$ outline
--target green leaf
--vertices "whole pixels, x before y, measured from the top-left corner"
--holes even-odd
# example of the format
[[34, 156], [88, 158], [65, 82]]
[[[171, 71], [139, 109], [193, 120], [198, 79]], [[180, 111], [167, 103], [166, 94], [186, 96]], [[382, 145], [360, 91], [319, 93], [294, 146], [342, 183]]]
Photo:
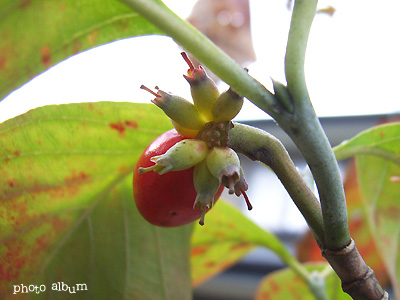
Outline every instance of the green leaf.
[[[137, 212], [132, 193], [132, 171], [139, 155], [154, 138], [172, 127], [169, 121], [158, 108], [147, 104], [101, 102], [42, 107], [0, 124], [0, 298], [68, 299], [168, 299], [187, 299], [191, 297], [189, 258], [190, 237], [192, 226], [169, 229], [156, 227], [147, 223]], [[38, 295], [34, 293], [12, 295], [14, 285], [44, 284], [47, 291]], [[71, 294], [52, 290], [53, 284], [58, 282], [67, 284], [72, 288], [85, 282], [88, 290]]]
[[374, 127], [361, 133], [357, 136], [349, 141], [342, 144], [334, 149], [338, 159], [342, 159], [355, 155], [356, 157], [358, 179], [361, 193], [363, 211], [375, 242], [382, 258], [396, 294], [400, 296], [400, 258], [398, 254], [400, 226], [400, 204], [398, 200], [400, 199], [400, 123], [390, 123]]
[[162, 34], [162, 32], [129, 8], [118, 1], [88, 0], [3, 0], [0, 5], [0, 99], [21, 85], [40, 73], [59, 62], [75, 54], [94, 47], [120, 39], [136, 36], [151, 34]]
[[379, 156], [392, 161], [400, 165], [400, 155], [399, 151], [400, 147], [400, 123], [393, 123], [374, 127], [359, 134], [348, 141], [346, 141], [334, 148], [335, 153], [338, 160], [341, 160], [352, 156], [364, 154]]
[[294, 258], [290, 254], [282, 243], [272, 234], [263, 230], [245, 216], [237, 209], [223, 200], [219, 200], [212, 210], [207, 213], [204, 226], [195, 226], [192, 238], [192, 251], [191, 255], [192, 275], [192, 281], [194, 285], [198, 284], [221, 272], [235, 263], [242, 258], [252, 249], [256, 246], [263, 246], [273, 251], [284, 261], [290, 264]]
[[363, 156], [357, 156], [357, 163], [358, 177], [365, 210], [365, 214], [369, 220], [370, 228], [376, 244], [380, 252], [397, 297], [400, 295], [400, 258], [399, 253], [400, 221], [400, 166], [388, 160], [383, 159], [379, 157]]
[[[291, 270], [286, 268], [272, 273], [264, 277], [257, 291], [255, 299], [260, 300], [266, 299], [271, 300], [291, 299], [306, 300], [315, 300], [314, 296], [304, 281]], [[332, 270], [327, 277], [325, 282], [326, 292], [329, 300], [351, 300], [351, 297], [341, 290], [340, 280]], [[306, 264], [306, 269], [310, 272], [321, 272], [326, 268], [327, 264], [323, 263], [316, 264]]]

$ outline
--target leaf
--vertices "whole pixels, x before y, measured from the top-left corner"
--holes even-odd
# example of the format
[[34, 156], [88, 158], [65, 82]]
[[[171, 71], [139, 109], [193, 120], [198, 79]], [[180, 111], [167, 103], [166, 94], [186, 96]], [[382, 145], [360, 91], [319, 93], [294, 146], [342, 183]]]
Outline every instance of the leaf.
[[[264, 278], [257, 291], [255, 299], [260, 300], [268, 299], [269, 300], [293, 299], [304, 300], [314, 300], [315, 298], [304, 281], [291, 270], [292, 269], [285, 269], [273, 272], [265, 277]], [[336, 274], [332, 271], [326, 279], [325, 283], [328, 299], [337, 300], [351, 300], [350, 296], [344, 293], [341, 289], [340, 281]], [[310, 273], [314, 271], [320, 272], [326, 268], [327, 264], [325, 263], [319, 263], [317, 264], [308, 264], [304, 265]]]
[[392, 161], [397, 164], [400, 164], [400, 123], [392, 123], [390, 124], [386, 124], [374, 127], [359, 134], [353, 138], [341, 144], [334, 148], [335, 153], [338, 160], [341, 160], [352, 156], [365, 154], [379, 156]]
[[[145, 104], [102, 102], [42, 107], [0, 124], [0, 299], [34, 298], [39, 299], [68, 299], [68, 293], [52, 291], [53, 284], [60, 282], [73, 287], [85, 283], [89, 290], [70, 295], [75, 299], [176, 299], [187, 299], [191, 297], [189, 273], [189, 246], [191, 226], [169, 229], [155, 227], [144, 221], [137, 211], [134, 202], [131, 183], [133, 169], [137, 159], [149, 142], [166, 130], [171, 129], [171, 124], [158, 108]], [[46, 292], [38, 295], [34, 293], [13, 295], [13, 285], [46, 285]]]
[[212, 210], [207, 213], [204, 226], [195, 226], [192, 238], [191, 264], [192, 268], [192, 281], [193, 285], [197, 285], [228, 268], [242, 258], [252, 249], [256, 246], [263, 246], [269, 248], [285, 261], [290, 261], [292, 258], [290, 254], [279, 240], [272, 234], [263, 230], [245, 216], [237, 209], [223, 200], [219, 200]]
[[397, 297], [400, 295], [400, 262], [399, 249], [400, 227], [400, 205], [399, 201], [400, 197], [400, 166], [390, 161], [379, 157], [365, 156], [357, 156], [357, 165], [359, 182], [366, 215], [371, 225], [371, 230], [391, 280], [393, 288]]
[[159, 34], [163, 33], [125, 5], [117, 1], [89, 0], [55, 0], [51, 1], [27, 0], [3, 0], [0, 5], [0, 99], [4, 98], [10, 92], [40, 73], [59, 62], [75, 54], [94, 47], [120, 39], [136, 36], [151, 34]]
[[360, 134], [349, 141], [335, 148], [335, 152], [338, 158], [345, 158], [356, 154], [357, 171], [359, 185], [362, 201], [361, 207], [370, 230], [384, 263], [396, 295], [400, 296], [400, 258], [398, 254], [400, 233], [400, 204], [398, 200], [400, 199], [400, 123], [391, 123], [375, 127]]
[[[355, 163], [353, 161], [347, 168], [345, 176], [344, 186], [346, 197], [349, 221], [349, 228], [351, 236], [356, 243], [357, 248], [367, 265], [371, 267], [374, 271], [375, 275], [382, 286], [388, 285], [389, 281], [384, 263], [378, 250], [373, 236], [364, 215], [364, 207], [357, 176], [357, 171]], [[309, 230], [303, 237], [297, 246], [299, 260], [302, 262], [308, 262], [325, 261], [321, 255], [321, 251], [315, 241], [313, 236]]]

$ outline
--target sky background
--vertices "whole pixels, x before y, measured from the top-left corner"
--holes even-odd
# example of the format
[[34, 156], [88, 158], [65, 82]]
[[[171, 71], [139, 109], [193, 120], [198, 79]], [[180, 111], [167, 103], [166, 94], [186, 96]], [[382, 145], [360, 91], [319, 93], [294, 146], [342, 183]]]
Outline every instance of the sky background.
[[[400, 50], [399, 36], [400, 20], [397, 15], [400, 8], [400, 2], [396, 0], [379, 1], [366, 1], [356, 0], [350, 1], [339, 0], [335, 1], [319, 1], [319, 8], [334, 6], [336, 11], [332, 18], [326, 14], [317, 14], [311, 31], [306, 61], [306, 77], [311, 98], [318, 115], [325, 116], [372, 114], [399, 112], [399, 94], [398, 89], [400, 62], [399, 54]], [[190, 98], [189, 86], [181, 75], [186, 72], [187, 66], [180, 56], [180, 50], [169, 37], [147, 36], [123, 40], [87, 51], [60, 63], [10, 95], [0, 103], [0, 122], [39, 106], [62, 103], [101, 101], [114, 101], [149, 102], [152, 97], [138, 87], [142, 84], [151, 87], [157, 85], [162, 89]], [[271, 78], [285, 82], [284, 73], [284, 57], [291, 12], [286, 8], [286, 1], [251, 1], [250, 5], [252, 32], [257, 61], [249, 66], [250, 74], [271, 89]], [[189, 16], [194, 0], [180, 1], [170, 0], [165, 2], [179, 15], [184, 18]], [[268, 117], [248, 101], [237, 118], [238, 120], [261, 119]]]

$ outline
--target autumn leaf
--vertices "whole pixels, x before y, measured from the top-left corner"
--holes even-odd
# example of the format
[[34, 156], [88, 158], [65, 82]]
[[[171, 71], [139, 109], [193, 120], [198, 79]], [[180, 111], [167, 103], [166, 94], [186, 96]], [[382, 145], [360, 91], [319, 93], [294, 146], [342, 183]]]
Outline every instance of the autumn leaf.
[[[0, 124], [0, 299], [68, 299], [66, 294], [51, 290], [52, 283], [63, 282], [71, 286], [85, 283], [88, 291], [79, 291], [79, 299], [173, 299], [188, 299], [191, 295], [189, 268], [189, 245], [192, 226], [169, 229], [156, 227], [146, 222], [139, 214], [134, 203], [132, 187], [132, 172], [139, 156], [148, 144], [157, 136], [171, 128], [171, 124], [158, 108], [145, 104], [101, 102], [48, 106], [39, 108]], [[13, 294], [13, 286], [20, 285], [46, 285], [46, 292], [38, 294]]]

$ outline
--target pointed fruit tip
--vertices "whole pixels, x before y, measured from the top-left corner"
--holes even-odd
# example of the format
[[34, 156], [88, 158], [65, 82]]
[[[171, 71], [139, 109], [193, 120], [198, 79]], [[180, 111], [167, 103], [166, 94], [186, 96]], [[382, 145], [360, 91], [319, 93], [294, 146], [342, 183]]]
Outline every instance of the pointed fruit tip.
[[140, 167], [138, 168], [138, 172], [139, 174], [143, 174], [152, 170], [150, 169], [153, 167], [146, 167], [148, 168]]
[[203, 208], [201, 208], [202, 212], [201, 211], [201, 216], [199, 220], [199, 223], [202, 227], [205, 223], [204, 221], [207, 208], [207, 206], [203, 206]]
[[187, 52], [181, 52], [181, 54], [186, 63], [188, 64], [190, 72], [191, 70], [192, 72], [195, 68], [192, 62], [186, 53]]

